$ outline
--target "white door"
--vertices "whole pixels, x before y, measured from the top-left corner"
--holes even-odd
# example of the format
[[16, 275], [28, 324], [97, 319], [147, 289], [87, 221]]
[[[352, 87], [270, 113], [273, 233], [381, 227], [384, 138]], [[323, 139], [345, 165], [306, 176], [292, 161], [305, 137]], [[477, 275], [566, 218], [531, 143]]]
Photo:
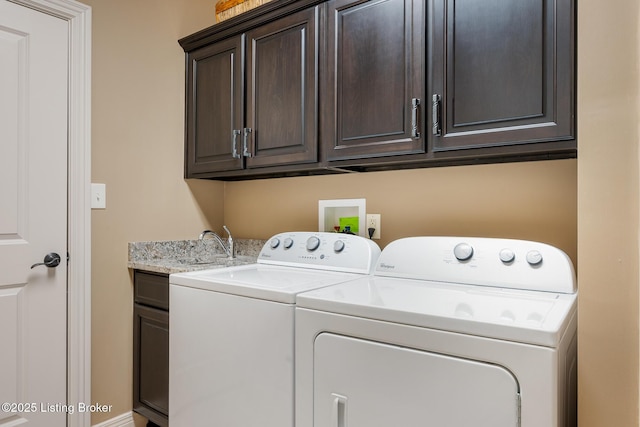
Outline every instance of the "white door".
[[499, 366], [470, 360], [326, 333], [322, 333], [316, 338], [314, 346], [314, 409], [313, 413], [314, 427], [465, 427], [519, 427], [519, 391], [517, 382], [510, 372]]
[[[66, 425], [67, 375], [66, 294], [67, 282], [67, 154], [68, 22], [63, 20], [4, 0], [0, 0], [0, 405], [0, 426], [62, 427]], [[47, 253], [58, 253], [62, 260], [58, 267], [37, 266], [31, 269], [31, 265], [42, 261]]]

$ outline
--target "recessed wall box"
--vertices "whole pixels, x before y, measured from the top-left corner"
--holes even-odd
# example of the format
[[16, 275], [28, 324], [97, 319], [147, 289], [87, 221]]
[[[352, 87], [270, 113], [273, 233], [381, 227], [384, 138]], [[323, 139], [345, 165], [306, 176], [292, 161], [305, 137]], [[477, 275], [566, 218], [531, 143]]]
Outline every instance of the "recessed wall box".
[[319, 231], [344, 231], [340, 228], [340, 218], [349, 218], [358, 217], [358, 222], [357, 235], [365, 236], [366, 232], [365, 222], [366, 216], [366, 199], [347, 199], [325, 200], [319, 200]]

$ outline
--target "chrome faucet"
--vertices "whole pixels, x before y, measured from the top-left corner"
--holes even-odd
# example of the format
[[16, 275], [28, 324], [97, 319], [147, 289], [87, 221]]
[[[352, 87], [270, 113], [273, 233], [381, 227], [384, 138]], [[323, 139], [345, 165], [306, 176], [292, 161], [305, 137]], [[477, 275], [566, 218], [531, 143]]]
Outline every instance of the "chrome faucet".
[[210, 230], [204, 230], [199, 236], [199, 240], [203, 240], [207, 235], [211, 235], [215, 240], [221, 246], [228, 257], [232, 259], [236, 257], [235, 250], [235, 246], [230, 230], [223, 224], [223, 228], [228, 235], [227, 245], [219, 235], [214, 232]]

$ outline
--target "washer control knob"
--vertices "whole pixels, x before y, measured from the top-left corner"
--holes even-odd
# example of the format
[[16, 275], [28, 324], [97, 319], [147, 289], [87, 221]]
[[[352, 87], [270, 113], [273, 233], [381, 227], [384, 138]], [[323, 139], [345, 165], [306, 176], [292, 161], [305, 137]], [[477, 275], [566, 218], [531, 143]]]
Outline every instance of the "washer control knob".
[[334, 244], [334, 251], [337, 253], [339, 253], [343, 251], [345, 247], [345, 245], [344, 241], [340, 240], [336, 240]]
[[542, 254], [538, 251], [536, 250], [532, 250], [527, 253], [526, 258], [527, 262], [531, 265], [536, 266], [534, 265], [539, 265], [543, 260]]
[[472, 246], [466, 243], [459, 243], [459, 244], [455, 246], [453, 251], [456, 258], [460, 261], [465, 261], [470, 259], [473, 255], [474, 251]]
[[279, 246], [280, 242], [281, 241], [277, 238], [273, 238], [272, 240], [271, 238], [270, 245], [271, 249], [275, 249]]
[[292, 238], [286, 238], [284, 241], [284, 248], [286, 249], [290, 249], [292, 247], [294, 242]]
[[317, 236], [312, 236], [307, 240], [306, 247], [308, 251], [312, 252], [316, 250], [320, 245], [320, 240]]
[[510, 263], [514, 261], [515, 257], [515, 253], [511, 249], [507, 248], [500, 250], [499, 256], [500, 260], [504, 263]]

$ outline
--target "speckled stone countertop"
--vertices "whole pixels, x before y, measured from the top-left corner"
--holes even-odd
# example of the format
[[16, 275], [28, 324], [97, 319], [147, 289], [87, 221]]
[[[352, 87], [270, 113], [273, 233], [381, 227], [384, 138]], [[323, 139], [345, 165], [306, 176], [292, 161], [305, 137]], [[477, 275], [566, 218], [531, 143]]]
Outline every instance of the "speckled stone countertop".
[[236, 253], [237, 257], [233, 259], [227, 258], [222, 249], [213, 239], [199, 240], [162, 241], [152, 242], [134, 242], [128, 244], [128, 268], [168, 274], [182, 272], [233, 266], [255, 263], [259, 253], [266, 241], [253, 239], [235, 239]]

